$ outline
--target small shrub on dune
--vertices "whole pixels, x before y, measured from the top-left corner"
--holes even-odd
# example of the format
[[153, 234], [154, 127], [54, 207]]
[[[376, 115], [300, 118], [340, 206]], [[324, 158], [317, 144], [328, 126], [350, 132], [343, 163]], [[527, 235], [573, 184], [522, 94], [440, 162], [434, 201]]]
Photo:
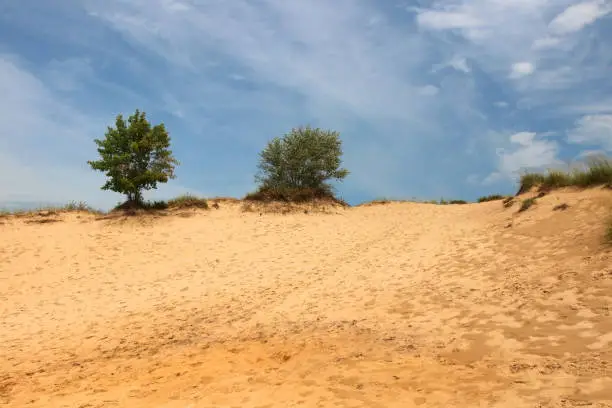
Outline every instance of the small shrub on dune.
[[448, 204], [458, 205], [467, 204], [467, 201], [463, 200], [452, 200], [448, 202], [450, 203]]
[[522, 202], [520, 209], [519, 207], [519, 212], [523, 212], [527, 210], [533, 206], [536, 202], [536, 199], [534, 198], [528, 198]]
[[95, 214], [102, 213], [102, 211], [100, 210], [95, 209], [86, 203], [82, 201], [76, 202], [78, 201], [71, 201], [63, 207], [62, 206], [62, 210], [67, 211], [77, 211], [93, 213]]
[[589, 160], [585, 171], [575, 171], [573, 175], [573, 183], [579, 186], [586, 187], [598, 185], [612, 185], [612, 160], [605, 157], [594, 157]]
[[526, 173], [521, 176], [520, 181], [520, 186], [519, 190], [517, 194], [522, 194], [529, 191], [533, 188], [540, 185], [544, 182], [544, 175], [536, 173]]
[[494, 195], [483, 196], [483, 197], [478, 198], [478, 202], [481, 203], [485, 202], [501, 200], [505, 198], [504, 196], [498, 194], [494, 194]]
[[164, 210], [168, 208], [168, 203], [162, 200], [152, 201], [139, 201], [128, 200], [122, 203], [121, 203], [114, 207], [113, 211], [126, 211], [131, 212], [140, 210], [145, 211]]
[[325, 188], [261, 188], [255, 192], [246, 195], [244, 199], [248, 201], [271, 202], [302, 203], [317, 201], [328, 201], [337, 203], [343, 205], [347, 205], [345, 202], [335, 197], [331, 191]]
[[184, 208], [194, 208], [209, 209], [208, 200], [192, 195], [188, 194], [184, 194], [168, 201], [168, 208], [175, 208], [179, 209]]
[[612, 160], [606, 157], [591, 157], [586, 162], [582, 168], [575, 169], [570, 172], [565, 172], [557, 170], [551, 170], [544, 174], [536, 173], [526, 173], [521, 176], [518, 194], [524, 193], [537, 186], [540, 191], [547, 191], [558, 188], [569, 187], [580, 187], [585, 188], [606, 185], [612, 185]]

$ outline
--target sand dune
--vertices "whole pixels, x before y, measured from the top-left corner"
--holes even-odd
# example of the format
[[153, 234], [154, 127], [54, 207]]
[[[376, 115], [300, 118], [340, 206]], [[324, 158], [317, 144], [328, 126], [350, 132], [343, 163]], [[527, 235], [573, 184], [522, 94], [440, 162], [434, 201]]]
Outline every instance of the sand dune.
[[[497, 407], [612, 407], [612, 252], [601, 245], [605, 221], [612, 207], [612, 192], [598, 189], [579, 192], [552, 192], [527, 211], [517, 214], [518, 205], [505, 209], [500, 202], [447, 206], [412, 203], [396, 203], [332, 210], [327, 213], [264, 214], [241, 211], [239, 203], [221, 202], [221, 209], [155, 218], [97, 220], [86, 214], [66, 214], [4, 219], [0, 228], [0, 404], [12, 407]], [[570, 205], [566, 210], [552, 210], [561, 202]]]

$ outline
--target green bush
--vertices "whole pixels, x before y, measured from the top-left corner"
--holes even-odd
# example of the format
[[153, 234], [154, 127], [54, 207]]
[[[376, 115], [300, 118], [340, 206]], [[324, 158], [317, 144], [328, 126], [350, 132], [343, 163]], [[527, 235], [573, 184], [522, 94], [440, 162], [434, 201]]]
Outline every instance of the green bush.
[[293, 129], [281, 138], [277, 137], [270, 141], [261, 153], [256, 181], [259, 185], [257, 192], [248, 195], [246, 199], [263, 201], [274, 200], [291, 201], [295, 200], [306, 201], [315, 198], [326, 198], [333, 197], [333, 187], [327, 182], [333, 179], [341, 181], [349, 174], [348, 170], [341, 168], [342, 147], [338, 132], [313, 128], [308, 126]]
[[536, 203], [536, 199], [534, 198], [529, 198], [525, 200], [523, 200], [523, 201], [520, 208], [519, 207], [519, 212], [524, 212]]
[[505, 198], [504, 196], [497, 194], [493, 194], [495, 195], [490, 195], [481, 197], [476, 200], [480, 203], [492, 201], [501, 200]]
[[326, 188], [270, 188], [261, 188], [254, 192], [247, 194], [244, 199], [248, 201], [273, 202], [277, 201], [291, 203], [298, 203], [311, 202], [317, 200], [323, 200], [335, 202], [348, 207], [348, 204], [342, 200], [336, 198], [330, 190]]
[[128, 200], [122, 203], [121, 203], [114, 207], [113, 211], [129, 211], [142, 210], [147, 211], [160, 210], [164, 210], [168, 208], [168, 203], [162, 200], [152, 201], [144, 201], [142, 200], [138, 201]]
[[209, 208], [207, 200], [190, 194], [184, 194], [168, 201], [168, 208], [196, 208], [207, 209]]

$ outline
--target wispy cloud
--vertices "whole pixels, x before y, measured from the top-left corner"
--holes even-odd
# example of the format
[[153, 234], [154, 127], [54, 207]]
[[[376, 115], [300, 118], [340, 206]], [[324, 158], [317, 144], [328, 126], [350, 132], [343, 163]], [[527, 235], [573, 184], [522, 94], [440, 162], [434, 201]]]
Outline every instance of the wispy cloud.
[[82, 2], [37, 3], [35, 8], [13, 1], [0, 18], [0, 85], [3, 90], [0, 116], [9, 126], [1, 139], [3, 200], [27, 197], [38, 200], [84, 199], [110, 205], [120, 197], [97, 190], [103, 179], [84, 164], [96, 152], [92, 139], [100, 136], [118, 113], [128, 114], [141, 107], [153, 121], [163, 121], [170, 130], [176, 155], [182, 163], [177, 179], [160, 190], [161, 196], [189, 190], [212, 194], [242, 195], [252, 187], [257, 154], [267, 140], [305, 123], [340, 130], [345, 144], [345, 161], [352, 174], [340, 190], [352, 202], [381, 195], [402, 196], [478, 195], [486, 188], [476, 181], [497, 173], [497, 187], [511, 187], [511, 176], [522, 166], [544, 166], [581, 151], [610, 148], [605, 128], [611, 109], [612, 86], [607, 80], [612, 62], [610, 7], [604, 1], [544, 0], [441, 0], [401, 9], [387, 3], [358, 0], [294, 2], [271, 0], [221, 2], [217, 0], [89, 0]]
[[594, 22], [612, 11], [612, 6], [603, 0], [583, 2], [569, 6], [564, 11], [559, 14], [550, 22], [549, 27], [551, 33], [562, 35], [575, 32]]
[[557, 143], [533, 132], [519, 132], [509, 136], [509, 148], [497, 148], [498, 162], [498, 168], [483, 180], [483, 184], [490, 184], [504, 180], [517, 180], [520, 175], [520, 172], [525, 170], [540, 171], [551, 166], [563, 164], [558, 158], [559, 148]]
[[535, 66], [532, 63], [528, 62], [518, 62], [513, 64], [512, 63], [511, 72], [511, 77], [514, 78], [518, 78], [532, 74], [535, 70]]
[[568, 136], [568, 141], [571, 142], [591, 146], [599, 146], [603, 149], [612, 152], [612, 114], [601, 114], [599, 115], [587, 115], [577, 120], [574, 128], [569, 131]]

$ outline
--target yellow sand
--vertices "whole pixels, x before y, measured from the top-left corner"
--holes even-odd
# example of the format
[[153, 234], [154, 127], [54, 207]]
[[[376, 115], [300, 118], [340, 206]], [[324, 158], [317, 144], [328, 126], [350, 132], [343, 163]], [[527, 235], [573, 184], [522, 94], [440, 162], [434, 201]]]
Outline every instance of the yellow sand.
[[[264, 214], [241, 211], [239, 204], [222, 201], [219, 209], [155, 218], [97, 220], [83, 213], [0, 219], [0, 406], [21, 407], [416, 407], [612, 407], [612, 252], [601, 245], [606, 218], [612, 214], [612, 191], [596, 189], [583, 192], [553, 192], [524, 213], [517, 213], [518, 204], [505, 210], [500, 202], [446, 206], [411, 203], [397, 203], [333, 210], [329, 213]], [[552, 211], [560, 203], [570, 204], [566, 211]]]

